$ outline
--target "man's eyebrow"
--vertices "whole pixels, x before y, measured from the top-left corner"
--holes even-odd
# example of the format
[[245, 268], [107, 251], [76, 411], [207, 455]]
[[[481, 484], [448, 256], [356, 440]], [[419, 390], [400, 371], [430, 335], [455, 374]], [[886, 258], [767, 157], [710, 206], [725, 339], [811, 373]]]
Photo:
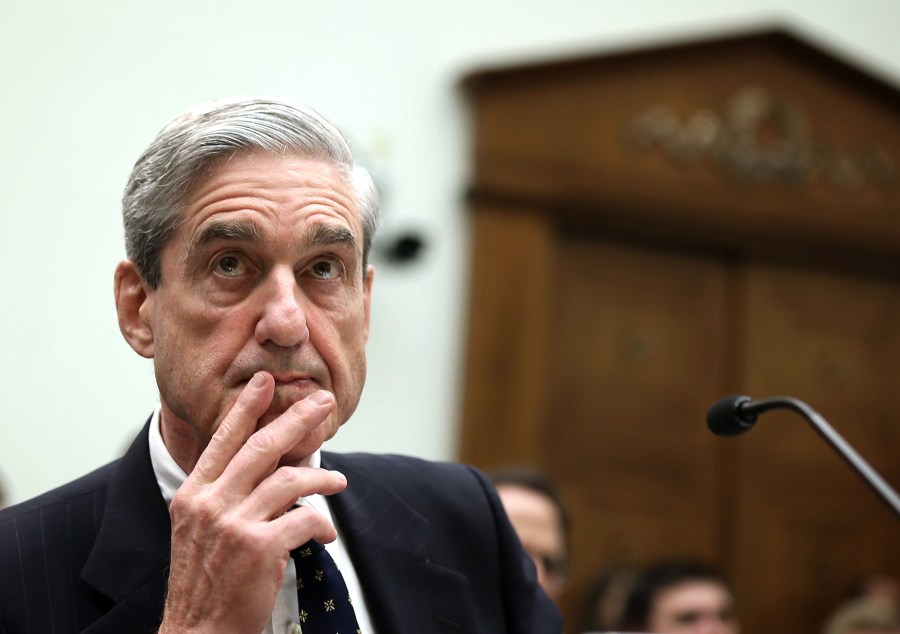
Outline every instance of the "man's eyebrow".
[[358, 242], [352, 231], [345, 227], [321, 224], [310, 229], [305, 235], [302, 240], [304, 247], [311, 247], [326, 246], [334, 244], [345, 244], [356, 250]]
[[[191, 242], [188, 248], [188, 254], [202, 246], [216, 241], [245, 242], [253, 244], [262, 244], [265, 240], [262, 232], [258, 225], [249, 221], [232, 221], [226, 222], [218, 221], [207, 224]], [[339, 244], [346, 244], [355, 250], [359, 244], [352, 231], [345, 227], [322, 224], [310, 228], [299, 240], [298, 246], [302, 249]]]
[[202, 230], [191, 242], [188, 249], [189, 253], [196, 248], [218, 240], [248, 242], [256, 244], [263, 242], [262, 235], [257, 225], [251, 222], [243, 221], [233, 221], [229, 222], [212, 222], [206, 225]]

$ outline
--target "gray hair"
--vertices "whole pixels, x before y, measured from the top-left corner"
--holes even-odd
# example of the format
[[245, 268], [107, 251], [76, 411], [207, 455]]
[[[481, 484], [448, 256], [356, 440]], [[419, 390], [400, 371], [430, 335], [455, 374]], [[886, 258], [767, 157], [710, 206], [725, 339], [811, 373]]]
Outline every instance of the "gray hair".
[[211, 102], [186, 111], [164, 127], [135, 164], [125, 189], [122, 205], [127, 257], [136, 263], [143, 276], [153, 289], [161, 283], [161, 250], [181, 222], [185, 199], [191, 187], [221, 161], [239, 153], [258, 150], [274, 154], [291, 154], [324, 161], [334, 165], [346, 179], [354, 193], [363, 224], [363, 276], [372, 242], [380, 221], [380, 201], [373, 179], [366, 169], [354, 163], [349, 144], [337, 128], [313, 109], [293, 102], [269, 99], [242, 99]]

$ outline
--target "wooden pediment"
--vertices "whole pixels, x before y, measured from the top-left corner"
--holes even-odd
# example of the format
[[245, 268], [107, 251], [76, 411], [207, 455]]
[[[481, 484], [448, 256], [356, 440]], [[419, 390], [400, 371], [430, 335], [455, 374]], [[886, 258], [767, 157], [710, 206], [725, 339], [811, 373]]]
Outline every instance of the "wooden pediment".
[[475, 173], [470, 193], [474, 200], [512, 201], [556, 214], [561, 220], [602, 230], [681, 240], [741, 252], [827, 252], [834, 261], [900, 273], [900, 90], [789, 33], [777, 30], [580, 59], [478, 71], [462, 83], [473, 101], [476, 145], [474, 149]]

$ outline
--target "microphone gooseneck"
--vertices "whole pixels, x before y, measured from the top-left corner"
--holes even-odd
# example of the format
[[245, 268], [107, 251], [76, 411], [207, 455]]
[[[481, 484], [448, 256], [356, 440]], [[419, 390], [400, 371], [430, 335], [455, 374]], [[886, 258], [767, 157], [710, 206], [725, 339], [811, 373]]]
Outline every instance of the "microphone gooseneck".
[[773, 409], [789, 409], [802, 415], [813, 427], [890, 507], [900, 519], [900, 497], [890, 486], [831, 426], [821, 415], [804, 402], [794, 398], [783, 396], [754, 401], [749, 396], [728, 396], [713, 404], [707, 414], [707, 425], [713, 433], [723, 436], [734, 436], [748, 431], [755, 423], [760, 414]]

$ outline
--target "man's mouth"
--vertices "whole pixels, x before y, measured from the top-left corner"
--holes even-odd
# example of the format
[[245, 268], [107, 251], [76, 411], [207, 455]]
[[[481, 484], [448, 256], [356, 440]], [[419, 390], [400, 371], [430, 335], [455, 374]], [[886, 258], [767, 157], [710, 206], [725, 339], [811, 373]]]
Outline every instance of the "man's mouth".
[[270, 372], [277, 384], [278, 383], [290, 383], [298, 381], [303, 381], [314, 380], [314, 377], [308, 373], [294, 373]]
[[247, 385], [254, 375], [258, 372], [265, 372], [269, 374], [273, 377], [276, 388], [284, 386], [309, 387], [317, 389], [321, 386], [321, 382], [316, 375], [308, 373], [276, 372], [264, 369], [259, 369], [248, 375], [243, 377], [239, 382], [239, 387], [243, 387]]

